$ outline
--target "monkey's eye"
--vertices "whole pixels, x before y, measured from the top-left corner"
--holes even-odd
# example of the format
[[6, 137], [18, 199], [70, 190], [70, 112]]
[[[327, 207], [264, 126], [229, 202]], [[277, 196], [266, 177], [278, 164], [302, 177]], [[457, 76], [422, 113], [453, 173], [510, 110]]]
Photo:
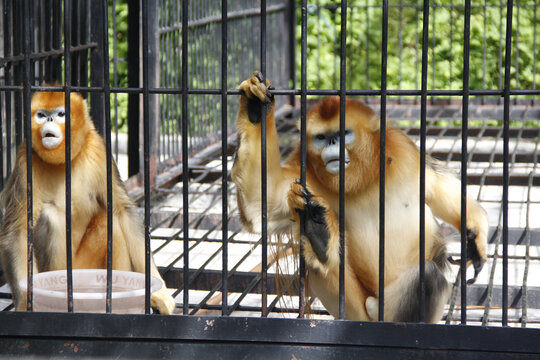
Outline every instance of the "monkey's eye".
[[43, 111], [39, 110], [35, 113], [34, 118], [36, 123], [38, 124], [42, 124], [46, 121], [48, 117], [48, 113], [47, 113]]
[[325, 140], [326, 138], [326, 136], [322, 134], [318, 134], [314, 137], [318, 140]]
[[56, 111], [54, 118], [55, 121], [59, 123], [65, 123], [65, 112], [64, 108], [58, 108]]

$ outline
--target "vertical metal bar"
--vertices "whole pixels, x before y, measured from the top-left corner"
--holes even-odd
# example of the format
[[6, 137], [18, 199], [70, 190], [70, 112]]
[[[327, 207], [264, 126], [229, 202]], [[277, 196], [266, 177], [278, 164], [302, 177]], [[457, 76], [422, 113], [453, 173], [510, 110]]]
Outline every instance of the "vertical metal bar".
[[503, 277], [502, 300], [502, 326], [508, 326], [508, 219], [509, 165], [509, 132], [510, 100], [510, 82], [512, 33], [513, 0], [509, 0], [507, 4], [506, 29], [505, 54], [504, 67], [504, 86], [503, 133], [503, 197], [502, 201], [503, 223], [503, 231], [502, 235], [503, 243]]
[[24, 0], [23, 5], [24, 9], [23, 14], [23, 25], [24, 77], [24, 103], [24, 119], [26, 143], [26, 158], [27, 164], [26, 168], [27, 174], [26, 194], [27, 198], [27, 257], [28, 261], [27, 266], [27, 311], [33, 311], [33, 218], [33, 196], [32, 192], [33, 188], [32, 180], [32, 159], [31, 106], [31, 64], [30, 60], [31, 46], [30, 6], [30, 0]]
[[[302, 186], [306, 185], [306, 168], [307, 156], [306, 140], [307, 91], [307, 0], [302, 0], [301, 7], [301, 85], [301, 100], [300, 109], [301, 113], [300, 122], [300, 143], [301, 147], [300, 152], [300, 177]], [[299, 317], [302, 318], [305, 316], [306, 297], [306, 265], [304, 257], [304, 249], [300, 241], [299, 274]], [[300, 220], [301, 239], [305, 232], [305, 213], [301, 213]]]
[[463, 63], [463, 86], [462, 109], [461, 170], [461, 222], [460, 226], [461, 238], [461, 266], [460, 270], [461, 274], [461, 324], [465, 325], [467, 322], [467, 283], [466, 274], [467, 252], [467, 225], [466, 221], [467, 217], [467, 150], [468, 120], [469, 98], [469, 84], [470, 36], [471, 0], [466, 0], [465, 3]]
[[[515, 86], [518, 90], [519, 88], [519, 77], [520, 73], [519, 58], [519, 52], [520, 28], [519, 23], [520, 25], [520, 0], [516, 0], [516, 12], [515, 35], [515, 65], [514, 63], [515, 71]], [[513, 102], [517, 104], [517, 97], [513, 98], [516, 100]]]
[[[291, 89], [296, 89], [296, 27], [297, 23], [296, 18], [296, 10], [295, 1], [288, 1], [287, 15], [288, 19], [289, 45], [288, 43], [289, 59], [289, 78], [291, 85]], [[295, 95], [290, 95], [289, 101], [290, 105], [294, 105], [295, 101]]]
[[[90, 75], [91, 77], [91, 83], [93, 87], [98, 87], [103, 86], [103, 81], [104, 77], [103, 73], [108, 66], [108, 63], [103, 63], [104, 58], [102, 53], [104, 49], [103, 39], [105, 35], [102, 33], [104, 29], [102, 25], [103, 17], [102, 11], [104, 10], [100, 1], [91, 1], [91, 7], [90, 11], [93, 17], [93, 21], [91, 21], [91, 41], [97, 43], [97, 48], [93, 51], [91, 51], [91, 60], [92, 70]], [[104, 122], [104, 113], [103, 104], [104, 106], [103, 92], [90, 92], [90, 102], [92, 105], [89, 111], [98, 132], [99, 133], [104, 136], [105, 129]]]
[[346, 48], [347, 10], [347, 0], [342, 0], [341, 5], [341, 18], [340, 41], [340, 82], [339, 86], [340, 108], [340, 139], [339, 143], [340, 147], [339, 170], [339, 231], [340, 253], [339, 280], [339, 319], [345, 319], [345, 258], [345, 192], [345, 126], [346, 98]]
[[[128, 78], [128, 87], [136, 88], [140, 88], [140, 8], [140, 0], [128, 0], [128, 43], [127, 56]], [[128, 176], [132, 176], [138, 174], [140, 170], [140, 94], [128, 94]]]
[[378, 321], [384, 321], [384, 289], [385, 267], [385, 190], [386, 156], [386, 113], [387, 91], [387, 61], [388, 53], [387, 49], [388, 43], [388, 0], [384, 0], [382, 6], [382, 23], [381, 74], [381, 100], [380, 111], [380, 155], [379, 197], [379, 280], [378, 291], [379, 295], [378, 312]]
[[189, 210], [188, 212], [189, 204], [188, 196], [189, 194], [189, 179], [188, 175], [189, 170], [188, 161], [188, 36], [189, 32], [188, 25], [188, 0], [182, 1], [182, 91], [182, 96], [181, 100], [182, 104], [181, 112], [182, 126], [182, 165], [183, 171], [182, 175], [183, 185], [183, 226], [184, 272], [183, 307], [183, 313], [187, 316], [189, 308]]
[[150, 260], [151, 253], [150, 246], [150, 213], [151, 209], [150, 204], [150, 120], [149, 109], [150, 105], [149, 94], [149, 56], [148, 52], [149, 48], [149, 31], [148, 14], [149, 0], [142, 0], [142, 18], [143, 27], [142, 31], [143, 39], [142, 52], [143, 56], [143, 135], [144, 139], [143, 141], [144, 181], [145, 215], [144, 217], [145, 229], [145, 313], [150, 314]]
[[[431, 62], [432, 68], [432, 83], [431, 88], [434, 89], [436, 88], [436, 42], [437, 38], [436, 33], [436, 4], [432, 4], [433, 9], [432, 18], [432, 29], [433, 33], [432, 40], [432, 48], [431, 46], [432, 54], [432, 64]], [[434, 100], [434, 95], [433, 97], [432, 95], [430, 99], [432, 104], [433, 104]]]
[[[102, 0], [103, 12], [103, 42], [104, 46], [103, 51], [103, 64], [106, 64], [103, 74], [104, 108], [104, 112], [106, 151], [107, 196], [107, 279], [106, 302], [106, 312], [110, 313], [112, 309], [112, 277], [113, 237], [113, 213], [112, 166], [111, 141], [110, 103], [110, 88], [109, 63], [108, 23], [108, 0]], [[114, 13], [115, 8], [111, 9]]]
[[[24, 52], [23, 45], [24, 47], [24, 22], [18, 21], [25, 16], [24, 2], [16, 1], [13, 4], [13, 33], [14, 37], [13, 46], [13, 54], [18, 55]], [[14, 105], [15, 119], [23, 119], [23, 110], [22, 95], [18, 92], [14, 92]], [[23, 82], [25, 74], [23, 74], [24, 68], [24, 63], [16, 62], [14, 64], [13, 73], [14, 83], [19, 84]], [[23, 136], [22, 121], [15, 121], [15, 143], [18, 147], [23, 142]], [[30, 16], [30, 9], [28, 9], [28, 16]], [[30, 47], [27, 51], [31, 52]]]
[[421, 121], [420, 128], [420, 211], [419, 231], [420, 236], [419, 243], [419, 261], [420, 283], [420, 320], [425, 322], [425, 231], [425, 197], [425, 182], [426, 146], [427, 88], [427, 83], [429, 36], [429, 0], [424, 0], [423, 5], [422, 49], [422, 54], [421, 59], [422, 63], [421, 70], [421, 110], [420, 119]]
[[[370, 13], [369, 0], [366, 0], [365, 6], [366, 8], [366, 15], [365, 22], [366, 20], [365, 43], [365, 68], [366, 68], [365, 72], [366, 90], [370, 90], [370, 80], [369, 71], [370, 59], [369, 54], [370, 56], [369, 47], [370, 39], [369, 35], [370, 23]], [[365, 100], [367, 104], [369, 101], [369, 97], [365, 97], [367, 98]]]
[[[266, 105], [263, 104], [261, 118], [261, 197], [262, 227], [261, 231], [262, 241], [261, 258], [262, 256], [261, 280], [262, 294], [261, 316], [266, 317], [267, 315], [267, 244], [268, 240], [267, 227], [267, 145], [266, 113], [267, 113]], [[266, 0], [261, 0], [260, 37], [260, 67], [264, 78], [263, 81], [266, 81], [266, 8]]]
[[71, 2], [67, 0], [64, 0], [64, 76], [65, 84], [64, 88], [65, 94], [65, 113], [66, 117], [65, 122], [65, 171], [66, 193], [65, 202], [66, 240], [66, 254], [67, 276], [67, 289], [68, 299], [67, 308], [69, 312], [73, 312], [73, 289], [72, 266], [72, 240], [71, 211], [71, 112], [70, 107], [71, 85], [71, 55], [70, 51], [71, 45], [71, 12], [70, 8]]
[[[486, 65], [487, 33], [487, 5], [486, 0], [484, 0], [483, 3], [483, 36], [482, 59], [482, 89], [486, 91]], [[482, 106], [485, 102], [486, 97], [482, 96], [482, 101], [481, 99]]]
[[[537, 67], [536, 69], [537, 62], [537, 58], [538, 54], [537, 49], [537, 11], [538, 7], [537, 0], [534, 1], [533, 12], [533, 18], [534, 16], [533, 23], [533, 62], [532, 60], [533, 68], [533, 77], [532, 75], [533, 81], [532, 88], [536, 90], [536, 79]], [[531, 101], [531, 105], [534, 106], [536, 97], [537, 96], [533, 95]]]
[[[12, 106], [12, 99], [13, 93], [8, 91], [5, 95], [6, 140], [6, 178], [11, 174], [12, 164], [12, 114], [11, 110]], [[13, 19], [12, 21], [13, 14], [11, 5], [11, 1], [4, 0], [3, 6], [4, 18], [4, 34], [8, 34], [13, 31]], [[9, 61], [4, 69], [4, 80], [6, 85], [12, 85], [12, 65]], [[4, 53], [6, 57], [12, 55], [12, 40], [10, 36], [4, 36]]]
[[[116, 0], [112, 0], [112, 10], [111, 17], [112, 15], [113, 40], [113, 86], [118, 88], [118, 56], [117, 43], [118, 43], [116, 34], [117, 34], [116, 8]], [[118, 111], [119, 107], [118, 98], [118, 94], [114, 92], [114, 107], [115, 111], [114, 115], [115, 147], [114, 151], [115, 159], [118, 163], [119, 146], [118, 129]]]
[[228, 315], [228, 181], [227, 158], [227, 136], [228, 132], [227, 111], [227, 90], [228, 54], [228, 21], [227, 23], [228, 11], [227, 0], [221, 0], [221, 7], [222, 14], [221, 23], [221, 111], [222, 159], [222, 316]]
[[[398, 11], [399, 15], [398, 26], [398, 52], [399, 62], [398, 83], [398, 88], [402, 90], [402, 72], [403, 68], [402, 64], [403, 54], [403, 5], [402, 0], [400, 0], [399, 3], [399, 7]], [[401, 95], [398, 99], [398, 103], [401, 104], [402, 100], [402, 99]]]

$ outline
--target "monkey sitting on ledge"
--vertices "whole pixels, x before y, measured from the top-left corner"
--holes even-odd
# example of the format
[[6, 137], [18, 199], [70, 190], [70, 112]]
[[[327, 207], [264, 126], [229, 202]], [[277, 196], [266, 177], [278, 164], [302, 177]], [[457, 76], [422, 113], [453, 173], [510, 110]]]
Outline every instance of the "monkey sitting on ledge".
[[[31, 103], [32, 156], [34, 247], [33, 272], [39, 272], [66, 269], [65, 142], [65, 94], [61, 92], [38, 92], [33, 95]], [[71, 184], [72, 244], [73, 268], [105, 268], [107, 259], [107, 188], [106, 151], [103, 139], [97, 132], [88, 113], [86, 102], [79, 93], [70, 93], [71, 119]], [[27, 306], [25, 293], [19, 288], [19, 281], [27, 276], [27, 195], [26, 147], [24, 142], [18, 150], [15, 166], [0, 199], [3, 220], [0, 231], [0, 247], [3, 270], [11, 289], [16, 310], [25, 310]], [[141, 272], [145, 272], [144, 228], [121, 180], [116, 165], [113, 160], [112, 182], [113, 196], [113, 269]], [[172, 314], [175, 308], [175, 301], [168, 293], [163, 282], [163, 287], [151, 295], [151, 306], [163, 314]], [[151, 274], [163, 281], [156, 267], [152, 261]]]
[[[306, 188], [295, 180], [300, 177], [300, 143], [281, 165], [277, 133], [274, 120], [274, 99], [260, 73], [255, 72], [251, 78], [241, 83], [240, 107], [236, 124], [239, 142], [231, 176], [238, 189], [237, 198], [241, 221], [248, 231], [256, 232], [260, 229], [261, 215], [261, 122], [262, 106], [266, 104], [267, 158], [267, 221], [269, 234], [288, 233], [292, 228], [296, 242], [301, 241], [304, 251], [309, 287], [333, 316], [339, 314], [339, 176], [339, 143], [345, 142], [345, 295], [345, 315], [347, 319], [374, 321], [378, 319], [379, 202], [380, 124], [379, 119], [372, 110], [361, 102], [351, 99], [346, 99], [345, 138], [340, 138], [340, 101], [338, 97], [328, 97], [316, 105], [307, 115], [306, 134], [307, 143]], [[420, 320], [419, 230], [420, 198], [420, 154], [414, 143], [402, 132], [389, 125], [386, 130], [384, 317], [384, 321], [415, 322]], [[436, 322], [440, 320], [449, 292], [449, 286], [444, 274], [448, 264], [445, 240], [436, 217], [459, 229], [461, 220], [460, 181], [428, 162], [426, 166], [425, 265], [425, 322]], [[485, 263], [488, 226], [486, 211], [473, 198], [467, 198], [467, 265], [474, 265], [475, 279]], [[299, 213], [305, 213], [305, 235], [300, 239]]]

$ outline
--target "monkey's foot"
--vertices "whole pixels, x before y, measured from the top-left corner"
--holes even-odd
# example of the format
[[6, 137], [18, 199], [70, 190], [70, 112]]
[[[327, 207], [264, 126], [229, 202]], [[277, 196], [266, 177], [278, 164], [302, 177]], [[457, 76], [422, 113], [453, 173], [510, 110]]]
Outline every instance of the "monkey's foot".
[[165, 287], [162, 287], [161, 289], [152, 294], [151, 299], [151, 307], [158, 310], [160, 314], [168, 314], [166, 315], [173, 314], [176, 307], [176, 303], [172, 297], [167, 291]]
[[[290, 208], [295, 210], [300, 214], [305, 214], [304, 229], [304, 237], [309, 240], [309, 244], [318, 261], [324, 265], [328, 264], [330, 257], [335, 258], [331, 255], [334, 251], [330, 248], [335, 246], [334, 241], [330, 247], [333, 221], [330, 205], [325, 198], [313, 195], [309, 190], [297, 182], [292, 184], [288, 195], [288, 200]], [[309, 247], [304, 244], [306, 248], [306, 254], [309, 255]], [[332, 259], [332, 264], [336, 259]]]
[[367, 314], [368, 314], [369, 320], [373, 321], [377, 321], [378, 319], [378, 299], [374, 297], [371, 296], [366, 299], [365, 305]]
[[[476, 241], [477, 241], [477, 235], [475, 231], [468, 229], [466, 239], [467, 237], [467, 267], [471, 264], [473, 264], [474, 270], [474, 277], [467, 280], [467, 284], [474, 284], [476, 280], [486, 261], [486, 258], [480, 254]], [[451, 264], [458, 265], [462, 264], [460, 259], [453, 259], [450, 255], [449, 260]]]
[[248, 116], [251, 123], [256, 124], [261, 122], [264, 106], [266, 109], [266, 114], [271, 111], [274, 98], [270, 91], [272, 89], [268, 80], [265, 81], [261, 72], [255, 71], [250, 79], [246, 80], [241, 83], [239, 88], [243, 95], [247, 100], [247, 104]]

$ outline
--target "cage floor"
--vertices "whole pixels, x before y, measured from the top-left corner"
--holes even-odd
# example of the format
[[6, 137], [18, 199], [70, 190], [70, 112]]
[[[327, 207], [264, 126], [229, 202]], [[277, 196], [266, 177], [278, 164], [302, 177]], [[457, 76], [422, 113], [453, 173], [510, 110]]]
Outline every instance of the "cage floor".
[[[540, 107], [513, 106], [510, 134], [509, 197], [508, 319], [511, 326], [540, 327], [540, 223], [533, 220], [540, 218], [540, 173], [537, 166], [539, 130], [528, 122], [540, 118]], [[467, 324], [501, 325], [502, 316], [502, 251], [503, 132], [500, 123], [502, 113], [497, 106], [471, 106], [468, 142], [468, 193], [482, 203], [489, 215], [490, 229], [488, 250], [489, 258], [475, 284], [467, 286]], [[208, 148], [190, 161], [189, 202], [189, 314], [208, 315], [222, 315], [222, 214], [223, 208], [221, 176], [222, 172], [221, 147], [217, 145]], [[158, 179], [158, 186], [152, 196], [151, 244], [155, 261], [161, 269], [169, 290], [176, 298], [179, 314], [183, 308], [184, 277], [183, 188], [181, 177], [181, 165], [171, 168]], [[234, 185], [228, 181], [228, 211], [228, 296], [226, 313], [232, 316], [261, 316], [261, 256], [262, 244], [260, 236], [244, 232], [238, 220]], [[461, 106], [429, 106], [426, 146], [428, 153], [459, 173], [461, 166]], [[275, 280], [276, 268], [270, 257], [267, 281], [267, 304], [270, 317], [297, 317], [299, 299], [295, 294], [277, 295]], [[388, 122], [402, 129], [419, 145], [419, 117], [419, 105], [393, 105], [388, 108]], [[279, 112], [282, 116], [276, 117], [283, 153], [287, 152], [291, 144], [297, 141], [296, 122], [299, 110], [290, 108]], [[447, 279], [455, 284], [441, 323], [460, 324], [461, 312], [458, 267], [453, 265]], [[317, 318], [331, 318], [317, 299], [308, 299], [311, 309], [309, 316]], [[449, 253], [459, 259], [460, 245], [456, 234], [455, 240], [449, 243]], [[227, 160], [230, 171], [234, 146], [232, 140]], [[137, 199], [142, 199], [140, 188], [130, 194]], [[8, 288], [5, 284], [0, 290], [7, 297]], [[9, 310], [9, 299], [4, 299], [5, 307]], [[449, 226], [444, 226], [448, 232], [455, 233]]]

